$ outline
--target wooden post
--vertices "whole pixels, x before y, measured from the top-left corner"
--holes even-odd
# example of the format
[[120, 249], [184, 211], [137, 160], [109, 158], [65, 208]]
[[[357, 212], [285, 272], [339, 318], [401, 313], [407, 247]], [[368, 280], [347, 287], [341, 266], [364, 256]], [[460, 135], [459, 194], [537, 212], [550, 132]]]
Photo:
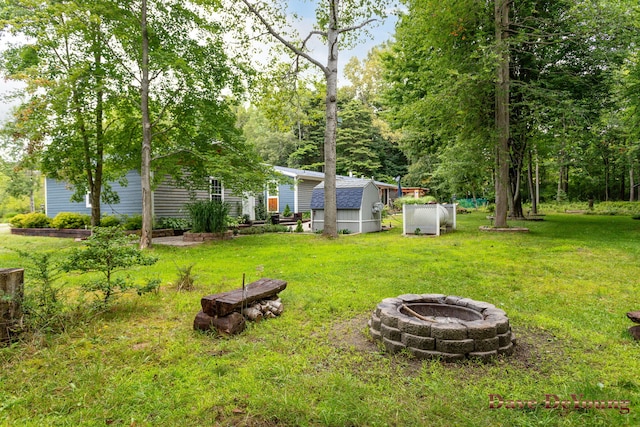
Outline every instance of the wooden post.
[[24, 269], [14, 268], [0, 269], [0, 342], [9, 340], [11, 331], [19, 322], [22, 315], [22, 304], [24, 292]]

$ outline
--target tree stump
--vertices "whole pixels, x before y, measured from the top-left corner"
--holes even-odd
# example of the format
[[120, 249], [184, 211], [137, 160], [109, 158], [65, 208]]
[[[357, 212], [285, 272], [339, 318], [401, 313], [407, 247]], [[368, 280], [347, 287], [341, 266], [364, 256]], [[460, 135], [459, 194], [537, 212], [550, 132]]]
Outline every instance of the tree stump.
[[22, 304], [24, 293], [24, 269], [16, 268], [7, 268], [5, 269], [0, 269], [0, 342], [9, 340], [11, 333], [20, 322], [22, 315]]

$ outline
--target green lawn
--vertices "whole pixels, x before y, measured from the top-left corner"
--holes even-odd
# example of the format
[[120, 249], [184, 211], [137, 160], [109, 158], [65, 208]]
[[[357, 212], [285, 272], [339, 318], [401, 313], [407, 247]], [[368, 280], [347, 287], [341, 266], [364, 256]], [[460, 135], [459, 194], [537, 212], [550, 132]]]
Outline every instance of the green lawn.
[[[479, 232], [479, 225], [489, 225], [483, 213], [458, 216], [458, 231], [439, 237], [403, 237], [398, 221], [390, 232], [347, 236], [331, 241], [315, 235], [285, 234], [254, 235], [192, 247], [154, 246], [159, 263], [130, 273], [135, 277], [160, 277], [163, 284], [159, 293], [120, 298], [110, 310], [54, 336], [39, 335], [0, 350], [0, 425], [272, 426], [281, 425], [374, 426], [583, 426], [640, 425], [640, 346], [626, 331], [632, 325], [624, 313], [640, 309], [640, 222], [629, 217], [553, 214], [541, 222], [516, 222], [511, 225], [530, 227], [529, 234]], [[384, 298], [406, 293], [444, 293], [492, 303], [506, 311], [519, 342], [515, 355], [484, 364], [473, 362], [454, 364], [414, 360], [403, 354], [389, 356], [368, 338], [366, 323], [372, 310]], [[249, 282], [264, 276], [286, 280], [289, 287], [280, 294], [286, 309], [282, 317], [252, 324], [239, 336], [224, 337], [196, 332], [191, 328], [203, 295], [240, 287], [243, 273]], [[21, 267], [18, 256], [6, 248], [61, 251], [80, 243], [61, 239], [16, 237], [2, 234], [1, 267]], [[616, 409], [575, 409], [572, 401], [567, 410], [544, 408], [545, 394], [569, 401], [574, 393], [580, 401], [630, 401], [629, 413]], [[197, 290], [178, 293], [171, 284], [177, 277], [177, 266], [193, 265]], [[506, 400], [537, 401], [532, 409], [490, 409], [489, 394], [499, 394]], [[76, 276], [67, 276], [70, 296], [80, 279]]]

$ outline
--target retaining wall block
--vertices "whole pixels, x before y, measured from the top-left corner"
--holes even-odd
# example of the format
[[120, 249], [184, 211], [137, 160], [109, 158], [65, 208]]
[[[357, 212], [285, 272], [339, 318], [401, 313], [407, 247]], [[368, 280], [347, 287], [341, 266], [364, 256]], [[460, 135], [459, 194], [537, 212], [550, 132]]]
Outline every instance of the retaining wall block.
[[397, 341], [400, 342], [401, 340], [401, 331], [398, 329], [390, 327], [382, 323], [380, 327], [380, 331], [383, 337], [393, 341]]
[[507, 317], [501, 316], [490, 315], [485, 317], [485, 320], [489, 322], [494, 323], [496, 327], [497, 334], [502, 334], [507, 333], [510, 329], [509, 321]]
[[496, 350], [492, 350], [494, 351], [478, 352], [472, 352], [467, 355], [471, 359], [475, 359], [479, 360], [483, 362], [487, 362], [496, 357], [497, 357], [498, 353]]
[[429, 303], [438, 303], [442, 304], [444, 303], [446, 299], [446, 295], [442, 294], [422, 294], [421, 297], [422, 298], [422, 302]]
[[416, 302], [421, 302], [422, 300], [422, 296], [418, 294], [404, 294], [397, 297], [397, 298], [402, 300], [404, 302], [409, 302], [407, 303]]
[[436, 344], [435, 349], [444, 353], [459, 354], [465, 355], [466, 354], [474, 351], [474, 340], [470, 339], [465, 339], [463, 340], [436, 340]]
[[407, 349], [418, 359], [427, 359], [425, 360], [434, 359], [439, 359], [445, 362], [452, 362], [465, 360], [466, 356], [463, 354], [454, 354], [446, 353], [438, 351], [422, 350], [414, 348]]
[[414, 348], [422, 350], [435, 350], [435, 339], [428, 337], [412, 335], [413, 334], [402, 333], [401, 342], [408, 348]]
[[494, 323], [483, 320], [474, 321], [466, 322], [467, 330], [467, 334], [469, 338], [478, 339], [486, 339], [494, 337], [497, 335], [497, 327]]
[[379, 316], [382, 324], [386, 325], [393, 328], [397, 328], [398, 324], [398, 318], [399, 312], [395, 309], [391, 309], [385, 308], [380, 311]]
[[383, 337], [382, 340], [384, 346], [387, 351], [387, 352], [394, 353], [400, 352], [406, 348], [404, 344], [400, 342], [388, 339], [389, 338]]
[[370, 320], [369, 321], [369, 325], [370, 327], [379, 331], [380, 329], [381, 321], [379, 317], [374, 314], [372, 314], [372, 316]]
[[475, 340], [475, 344], [474, 351], [477, 352], [485, 352], [496, 351], [499, 347], [499, 339], [496, 335], [496, 337], [485, 339]]
[[427, 337], [431, 337], [431, 324], [427, 322], [424, 322], [414, 318], [408, 317], [403, 317], [398, 319], [398, 329], [405, 333], [409, 333], [409, 334]]
[[467, 338], [467, 330], [466, 326], [456, 323], [433, 323], [431, 326], [431, 336], [432, 338], [448, 340], [462, 340]]
[[503, 347], [499, 347], [497, 351], [498, 351], [498, 354], [503, 355], [509, 356], [513, 354], [514, 350], [514, 347], [512, 343], [510, 341], [509, 344], [507, 346]]

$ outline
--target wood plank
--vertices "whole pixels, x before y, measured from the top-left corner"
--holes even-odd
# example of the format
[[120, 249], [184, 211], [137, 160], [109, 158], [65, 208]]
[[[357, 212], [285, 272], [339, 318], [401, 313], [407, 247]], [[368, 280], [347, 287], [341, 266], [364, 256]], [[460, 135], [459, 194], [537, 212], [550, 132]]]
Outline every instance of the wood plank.
[[216, 329], [220, 332], [228, 334], [237, 334], [243, 331], [245, 327], [245, 321], [243, 316], [239, 313], [235, 312], [223, 317], [212, 317], [201, 311], [200, 311], [194, 320], [194, 329], [207, 331], [212, 329]]
[[245, 286], [245, 293], [241, 288], [232, 291], [206, 296], [201, 299], [202, 311], [210, 316], [224, 316], [240, 308], [243, 304], [247, 304], [274, 296], [286, 288], [287, 282], [282, 280], [276, 279], [262, 278]]

